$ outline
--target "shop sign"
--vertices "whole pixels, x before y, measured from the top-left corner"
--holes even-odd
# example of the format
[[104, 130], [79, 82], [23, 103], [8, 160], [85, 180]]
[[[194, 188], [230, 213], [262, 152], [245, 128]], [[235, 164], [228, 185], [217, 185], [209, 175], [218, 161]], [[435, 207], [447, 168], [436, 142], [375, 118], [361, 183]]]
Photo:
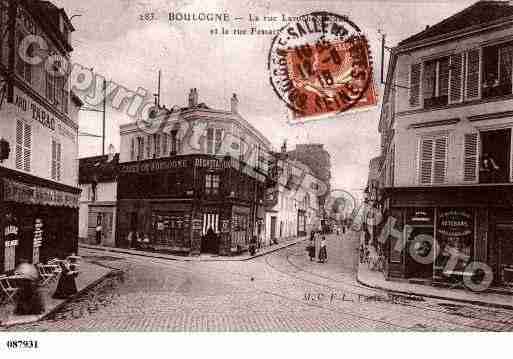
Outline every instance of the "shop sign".
[[126, 164], [121, 164], [119, 168], [120, 168], [120, 172], [131, 173], [140, 173], [149, 172], [160, 171], [178, 168], [185, 168], [189, 167], [189, 161], [186, 159], [174, 159], [170, 160], [156, 160], [149, 162], [141, 162]]
[[206, 168], [213, 170], [214, 169], [225, 169], [230, 167], [230, 163], [228, 161], [216, 159], [208, 158], [196, 158], [194, 163], [195, 167]]
[[466, 236], [471, 235], [473, 231], [472, 227], [472, 215], [463, 211], [451, 210], [452, 211], [442, 212], [438, 218], [438, 232], [444, 236], [453, 237], [462, 237]]
[[4, 189], [4, 200], [28, 204], [35, 204], [59, 206], [74, 207], [78, 207], [79, 195], [38, 186], [31, 186], [7, 179], [3, 179]]
[[42, 241], [43, 229], [42, 231], [43, 224], [42, 220], [38, 218], [38, 219], [35, 220], [34, 231], [34, 240], [33, 244], [34, 248], [43, 246], [42, 245]]
[[20, 110], [24, 112], [30, 111], [31, 113], [32, 119], [38, 122], [43, 126], [55, 132], [56, 124], [56, 119], [34, 102], [29, 103], [28, 99], [20, 94], [16, 94], [14, 103], [16, 107]]
[[433, 208], [416, 208], [408, 212], [408, 218], [407, 223], [412, 225], [417, 224], [421, 225], [424, 224], [433, 224], [434, 212]]

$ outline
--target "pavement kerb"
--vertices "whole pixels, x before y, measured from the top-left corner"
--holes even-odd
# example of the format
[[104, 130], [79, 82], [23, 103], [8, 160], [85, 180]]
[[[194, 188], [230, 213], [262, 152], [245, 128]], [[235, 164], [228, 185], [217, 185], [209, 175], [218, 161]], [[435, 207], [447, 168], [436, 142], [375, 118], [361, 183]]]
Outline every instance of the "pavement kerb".
[[271, 249], [257, 253], [253, 256], [241, 258], [231, 257], [222, 257], [222, 259], [212, 258], [178, 257], [180, 256], [163, 255], [154, 252], [136, 251], [135, 250], [131, 251], [123, 248], [107, 247], [85, 244], [80, 243], [79, 247], [90, 249], [99, 250], [107, 252], [121, 253], [126, 254], [154, 258], [176, 261], [212, 262], [241, 261], [248, 261], [274, 252], [297, 244], [307, 239], [307, 237], [303, 237], [282, 245], [277, 245]]
[[[52, 314], [56, 312], [62, 308], [67, 304], [91, 288], [100, 283], [108, 277], [122, 270], [109, 267], [107, 268], [112, 268], [112, 270], [103, 275], [83, 288], [73, 295], [67, 298], [46, 313], [37, 316], [32, 319], [24, 321], [15, 322], [11, 324], [6, 324], [0, 323], [0, 327], [8, 328], [14, 326], [33, 323], [38, 322], [47, 318]], [[107, 266], [96, 264], [102, 266], [107, 267]]]
[[459, 298], [457, 297], [439, 296], [431, 294], [423, 293], [408, 291], [404, 291], [396, 290], [377, 285], [371, 285], [360, 279], [358, 272], [356, 275], [356, 280], [359, 284], [369, 288], [381, 290], [390, 293], [412, 296], [423, 297], [435, 299], [451, 301], [458, 302], [486, 307], [490, 307], [513, 310], [513, 305], [504, 304], [475, 300]]

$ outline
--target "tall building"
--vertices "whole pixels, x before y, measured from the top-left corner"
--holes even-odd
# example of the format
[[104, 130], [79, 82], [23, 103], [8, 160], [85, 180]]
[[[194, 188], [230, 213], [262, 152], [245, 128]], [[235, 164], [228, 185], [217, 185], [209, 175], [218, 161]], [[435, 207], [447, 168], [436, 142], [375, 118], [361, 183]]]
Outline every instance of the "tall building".
[[[396, 230], [408, 226], [407, 238], [397, 237], [388, 241], [386, 275], [390, 278], [402, 278], [440, 283], [470, 280], [476, 272], [470, 264], [475, 263], [495, 286], [509, 286], [513, 281], [513, 195], [512, 187], [513, 69], [513, 7], [510, 2], [494, 1], [481, 1], [401, 42], [392, 50], [379, 127], [384, 160], [380, 169], [380, 181], [384, 187], [383, 201], [387, 214], [396, 220]], [[434, 242], [419, 244], [418, 238], [432, 238]], [[428, 258], [424, 261], [415, 260], [414, 255]]]
[[266, 182], [270, 142], [238, 113], [238, 96], [232, 95], [230, 111], [214, 109], [200, 102], [197, 89], [190, 89], [186, 107], [169, 109], [160, 107], [152, 115], [153, 119], [164, 119], [155, 131], [151, 131], [139, 122], [120, 126], [121, 143], [119, 165], [116, 242], [117, 246], [126, 246], [128, 238], [143, 238], [141, 246], [155, 250], [194, 255], [205, 253], [231, 255], [246, 250], [253, 236], [259, 238], [265, 236], [265, 214], [263, 202]]
[[0, 162], [0, 273], [12, 271], [21, 258], [37, 263], [41, 258], [69, 253], [76, 251], [78, 230], [78, 199], [80, 191], [77, 187], [78, 165], [77, 161], [78, 143], [78, 112], [81, 102], [70, 90], [65, 77], [59, 74], [58, 67], [58, 62], [45, 67], [45, 63], [30, 63], [21, 55], [34, 56], [34, 44], [26, 41], [28, 35], [38, 35], [48, 47], [48, 53], [40, 59], [47, 60], [49, 55], [56, 54], [69, 61], [72, 50], [70, 34], [75, 30], [64, 10], [58, 8], [48, 1], [29, 1], [1, 0], [0, 5], [0, 32], [1, 36], [0, 59], [0, 136], [4, 142], [9, 144], [10, 152], [7, 158]]

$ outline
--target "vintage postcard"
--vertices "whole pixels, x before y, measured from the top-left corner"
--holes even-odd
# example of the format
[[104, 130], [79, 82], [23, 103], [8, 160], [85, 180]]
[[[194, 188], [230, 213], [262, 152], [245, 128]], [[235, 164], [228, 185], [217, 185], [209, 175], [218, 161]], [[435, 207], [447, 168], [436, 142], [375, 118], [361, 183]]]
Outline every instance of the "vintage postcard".
[[0, 335], [0, 352], [38, 352], [45, 342], [40, 332], [171, 332], [175, 333], [288, 332], [510, 332], [513, 328], [513, 7], [512, 1], [290, 0], [201, 1], [197, 0], [0, 0]]

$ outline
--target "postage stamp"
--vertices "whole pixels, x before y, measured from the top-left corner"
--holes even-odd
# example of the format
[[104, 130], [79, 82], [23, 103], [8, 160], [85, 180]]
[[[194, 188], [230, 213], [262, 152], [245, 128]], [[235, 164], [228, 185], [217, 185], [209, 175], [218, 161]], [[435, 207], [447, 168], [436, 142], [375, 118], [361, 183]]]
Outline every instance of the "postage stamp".
[[373, 82], [371, 56], [367, 40], [359, 27], [346, 16], [325, 12], [313, 12], [285, 25], [273, 39], [268, 56], [268, 67], [271, 86], [274, 91], [290, 110], [294, 122], [303, 122], [307, 120], [373, 106], [377, 104], [377, 97]]

